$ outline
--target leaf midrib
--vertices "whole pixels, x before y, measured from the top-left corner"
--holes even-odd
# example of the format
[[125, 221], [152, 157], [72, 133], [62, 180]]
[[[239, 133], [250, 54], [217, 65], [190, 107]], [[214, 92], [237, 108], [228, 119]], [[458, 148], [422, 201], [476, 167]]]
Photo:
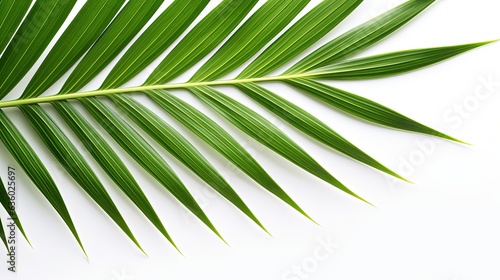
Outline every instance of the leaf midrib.
[[81, 92], [70, 93], [62, 95], [55, 95], [24, 99], [20, 99], [7, 101], [0, 101], [0, 109], [5, 108], [32, 104], [49, 103], [59, 101], [92, 97], [105, 96], [127, 93], [148, 91], [153, 90], [182, 89], [204, 86], [235, 85], [248, 83], [252, 83], [276, 81], [282, 81], [301, 78], [305, 78], [317, 76], [319, 73], [302, 73], [300, 74], [265, 77], [242, 79], [221, 80], [217, 81], [195, 82], [178, 83], [159, 85], [148, 85], [132, 87], [111, 89], [106, 89]]

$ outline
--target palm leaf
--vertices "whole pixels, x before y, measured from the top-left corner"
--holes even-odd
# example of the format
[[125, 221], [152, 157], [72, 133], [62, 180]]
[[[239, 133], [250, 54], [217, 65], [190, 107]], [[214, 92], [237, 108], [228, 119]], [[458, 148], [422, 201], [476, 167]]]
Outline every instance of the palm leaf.
[[346, 18], [363, 1], [357, 0], [344, 0], [342, 1], [324, 1], [320, 3], [293, 25], [258, 57], [254, 60], [239, 74], [238, 78], [263, 77], [292, 59], [305, 50], [329, 32]]
[[48, 0], [46, 1], [36, 1], [35, 3], [19, 28], [0, 59], [0, 75], [2, 79], [0, 86], [0, 99], [4, 98], [19, 82], [27, 73], [31, 68], [50, 42], [67, 17], [77, 0]]
[[106, 141], [76, 109], [69, 102], [61, 101], [52, 104], [64, 120], [68, 124], [98, 163], [108, 175], [115, 183], [127, 196], [144, 214], [167, 239], [175, 246], [173, 241], [163, 225], [160, 219], [151, 205], [141, 188], [123, 162], [116, 153]]
[[285, 134], [269, 121], [240, 103], [209, 87], [197, 87], [190, 90], [203, 101], [223, 116], [229, 121], [243, 131], [261, 143], [303, 169], [332, 185], [357, 198], [364, 200], [346, 187], [320, 165], [306, 152]]
[[151, 1], [132, 1], [128, 2], [110, 24], [95, 44], [81, 60], [65, 82], [60, 91], [62, 93], [71, 93], [79, 90], [87, 84], [107, 66], [126, 46], [139, 32], [160, 6], [162, 1], [149, 0]]
[[147, 171], [167, 189], [172, 195], [204, 223], [218, 236], [223, 239], [201, 208], [169, 165], [146, 141], [136, 131], [105, 104], [96, 98], [81, 99], [82, 103], [93, 116], [105, 129], [122, 148], [131, 156]]
[[213, 148], [225, 157], [246, 174], [266, 189], [305, 216], [309, 217], [284, 191], [267, 173], [258, 163], [234, 138], [215, 122], [201, 112], [175, 96], [161, 91], [149, 91], [148, 96], [167, 112]]
[[344, 112], [364, 120], [369, 121], [384, 126], [397, 129], [432, 135], [453, 141], [460, 142], [461, 141], [417, 122], [387, 107], [370, 100], [343, 90], [309, 79], [292, 79], [287, 82], [297, 88], [307, 93]]
[[175, 47], [148, 77], [147, 84], [154, 84], [158, 81], [170, 82], [174, 78], [183, 73], [207, 55], [225, 39], [237, 26], [256, 4], [258, 0], [249, 0], [245, 1], [233, 0], [226, 0], [222, 2], [198, 23]]
[[0, 113], [0, 139], [18, 163], [24, 170], [28, 176], [39, 190], [53, 207], [66, 224], [74, 236], [81, 248], [84, 250], [83, 246], [63, 199], [56, 185], [51, 176], [42, 162], [18, 129], [15, 126], [2, 110]]
[[[209, 117], [176, 95], [176, 89], [187, 90], [238, 128], [275, 152], [318, 178], [355, 197], [362, 199], [338, 180], [292, 139], [262, 116], [223, 92], [222, 85], [234, 86], [254, 101], [307, 135], [334, 150], [392, 176], [404, 179], [360, 149], [312, 114], [290, 101], [261, 86], [265, 82], [283, 82], [348, 114], [369, 122], [397, 129], [431, 135], [454, 141], [459, 141], [380, 104], [316, 80], [353, 80], [389, 77], [429, 66], [491, 42], [404, 51], [347, 60], [392, 34], [429, 7], [435, 0], [410, 0], [343, 34], [307, 55], [282, 74], [276, 76], [268, 75], [293, 61], [337, 26], [361, 4], [362, 0], [324, 0], [287, 27], [308, 4], [308, 0], [268, 0], [252, 13], [258, 0], [224, 0], [190, 28], [208, 4], [208, 0], [175, 0], [164, 11], [159, 11], [163, 1], [90, 0], [85, 2], [64, 30], [59, 30], [76, 4], [75, 0], [21, 1], [6, 0], [0, 2], [0, 140], [70, 229], [82, 249], [83, 245], [56, 184], [36, 152], [11, 120], [10, 107], [18, 108], [54, 157], [74, 180], [139, 248], [139, 244], [119, 210], [96, 174], [96, 166], [88, 161], [70, 140], [69, 132], [54, 121], [51, 111], [40, 104], [49, 103], [111, 180], [170, 242], [177, 248], [142, 189], [109, 141], [115, 142], [184, 206], [217, 235], [222, 238], [218, 231], [169, 164], [141, 133], [145, 133], [164, 149], [265, 231], [264, 226], [221, 174], [194, 145], [170, 124], [132, 96], [135, 92], [144, 95], [239, 169], [259, 185], [308, 218], [305, 212], [235, 138]], [[148, 76], [144, 84], [130, 87], [123, 87], [165, 53], [169, 47], [173, 48]], [[17, 99], [4, 100], [26, 75], [39, 60], [43, 60]], [[111, 67], [98, 90], [81, 91], [107, 67]], [[213, 52], [186, 83], [171, 83], [204, 59]], [[95, 126], [71, 103], [76, 99], [100, 126]], [[8, 210], [8, 196], [2, 187], [0, 194], [1, 205]], [[45, 50], [59, 31], [60, 36], [50, 50]], [[62, 79], [63, 85], [58, 92], [51, 90]], [[15, 216], [21, 232], [26, 235], [15, 213], [8, 213]], [[147, 23], [158, 12], [159, 16], [146, 28]], [[221, 79], [235, 73], [235, 79]], [[239, 74], [234, 70], [247, 64]], [[118, 62], [112, 68], [110, 63], [117, 58]], [[142, 131], [133, 129], [130, 120]], [[0, 233], [5, 244], [4, 232]]]
[[190, 25], [201, 12], [208, 3], [208, 0], [199, 0], [191, 1], [175, 0], [155, 21], [135, 42], [128, 50], [107, 76], [101, 87], [103, 89], [118, 87], [125, 83], [142, 71], [146, 67], [181, 35], [186, 28]]
[[310, 71], [310, 78], [318, 78], [332, 80], [358, 80], [388, 77], [413, 71], [442, 61], [479, 47], [496, 41], [494, 41], [444, 47], [409, 50], [390, 53], [355, 59], [333, 64]]
[[[297, 0], [291, 1], [269, 0], [256, 11], [228, 40], [192, 77], [190, 81], [195, 82], [219, 79], [237, 68], [255, 54], [273, 38], [308, 4], [309, 0]], [[149, 80], [148, 84], [153, 83], [162, 83], [162, 79], [153, 81]]]
[[132, 98], [124, 95], [112, 96], [112, 98], [122, 111], [126, 113], [131, 119], [152, 137], [160, 145], [209, 185], [218, 192], [239, 209], [263, 229], [267, 231], [257, 218], [224, 178], [220, 174], [190, 142], [166, 122], [155, 114], [150, 110]]
[[106, 190], [83, 157], [67, 137], [55, 123], [53, 119], [38, 105], [28, 105], [20, 107], [22, 112], [50, 151], [63, 167], [84, 190], [116, 223], [142, 251], [142, 249], [133, 235], [131, 231], [121, 215]]
[[[0, 177], [0, 203], [11, 218], [11, 219], [15, 221], [17, 227], [28, 243], [30, 243], [28, 238], [17, 213], [16, 206], [9, 196], [7, 190], [6, 190], [2, 181]], [[0, 231], [0, 237], [3, 237], [1, 233]]]
[[410, 0], [349, 31], [336, 38], [313, 52], [298, 62], [284, 73], [291, 74], [302, 73], [312, 69], [328, 65], [341, 60], [345, 59], [362, 51], [382, 40], [396, 31], [407, 23], [432, 4], [436, 0]]
[[0, 238], [2, 241], [2, 242], [9, 253], [10, 251], [7, 241], [7, 240], [3, 226], [3, 225], [1, 221], [0, 219]]
[[88, 0], [58, 40], [34, 75], [25, 89], [21, 97], [25, 99], [38, 96], [44, 92], [75, 64], [101, 34], [125, 1], [123, 0], [109, 0], [105, 1], [97, 0]]
[[[0, 177], [0, 202], [6, 211], [9, 213], [11, 212], [10, 205], [10, 199], [4, 187], [4, 185], [2, 180]], [[9, 248], [3, 225], [0, 218], [0, 238], [4, 244], [8, 252], [9, 250], [10, 252]]]
[[254, 83], [243, 83], [237, 87], [248, 96], [295, 127], [316, 140], [350, 157], [388, 174], [401, 179], [406, 180], [368, 155], [333, 130], [320, 120], [300, 107], [272, 92]]
[[23, 18], [25, 14], [28, 10], [30, 6], [32, 1], [22, 1], [10, 0], [0, 1], [0, 17], [2, 20], [0, 24], [0, 53], [2, 53], [17, 29]]

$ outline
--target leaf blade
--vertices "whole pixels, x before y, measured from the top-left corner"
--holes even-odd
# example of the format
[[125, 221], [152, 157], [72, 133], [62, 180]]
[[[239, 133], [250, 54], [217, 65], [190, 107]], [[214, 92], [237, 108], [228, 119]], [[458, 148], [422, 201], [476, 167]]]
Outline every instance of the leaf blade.
[[200, 178], [239, 209], [265, 231], [268, 232], [261, 223], [239, 196], [228, 183], [201, 153], [185, 138], [166, 122], [153, 112], [141, 104], [130, 97], [125, 95], [118, 95], [111, 98], [116, 105], [130, 118], [145, 131], [158, 143]]
[[431, 48], [408, 50], [377, 55], [350, 60], [323, 67], [310, 72], [315, 78], [319, 78], [335, 80], [358, 80], [382, 78], [402, 74], [420, 69], [443, 61], [471, 50], [496, 41], [494, 41], [476, 43], [452, 46]]
[[207, 55], [229, 35], [250, 11], [254, 7], [258, 0], [248, 0], [244, 1], [236, 0], [225, 0], [214, 9], [197, 24], [166, 57], [148, 78], [145, 84], [149, 85], [154, 84], [164, 84], [170, 81], [196, 64], [199, 60]]
[[98, 38], [121, 7], [126, 0], [88, 0], [73, 19], [51, 50], [31, 79], [21, 97], [21, 99], [26, 99], [36, 97], [42, 94], [66, 73], [82, 56]]
[[114, 203], [109, 195], [87, 162], [72, 143], [48, 114], [38, 105], [29, 105], [20, 107], [20, 109], [44, 143], [54, 156], [71, 176], [82, 188], [120, 228], [132, 241], [140, 250], [144, 252]]
[[72, 72], [61, 89], [60, 94], [65, 94], [75, 92], [81, 89], [100, 73], [127, 45], [149, 20], [164, 1], [160, 0], [150, 0], [148, 1], [129, 1], [112, 22], [102, 35]]
[[[0, 239], [1, 239], [3, 244], [4, 244], [7, 251], [7, 252], [11, 252], [10, 251], [7, 240], [3, 226], [3, 224], [1, 220], [0, 221]], [[0, 181], [1, 183], [1, 179]]]
[[4, 50], [7, 45], [21, 22], [24, 16], [27, 12], [33, 0], [20, 1], [16, 0], [4, 0], [0, 2], [0, 21], [0, 55]]
[[[4, 208], [9, 214], [10, 211], [8, 205], [10, 201], [10, 200], [4, 187], [4, 184], [0, 176], [0, 201]], [[10, 251], [5, 233], [1, 219], [0, 220], [0, 238], [4, 244], [8, 252], [10, 252]], [[6, 206], [7, 204], [7, 208]]]
[[0, 83], [0, 100], [4, 98], [18, 83], [26, 74], [35, 63], [52, 39], [69, 14], [77, 0], [48, 0], [46, 1], [36, 1], [34, 5], [21, 25], [0, 59], [0, 77], [3, 77]]
[[336, 132], [327, 125], [300, 107], [272, 92], [256, 84], [250, 83], [246, 83], [241, 85], [237, 86], [241, 91], [254, 100], [307, 135], [337, 151], [358, 161], [381, 171], [395, 177], [406, 180], [374, 159], [351, 143]]
[[[5, 188], [3, 183], [0, 177], [0, 203], [11, 218], [15, 223], [17, 227], [23, 236], [30, 245], [31, 245], [29, 239], [28, 239], [24, 229], [17, 213], [16, 208], [15, 201], [10, 197]], [[14, 188], [16, 187], [14, 184]]]
[[363, 0], [325, 0], [320, 3], [299, 20], [281, 36], [238, 75], [238, 79], [244, 79], [254, 77], [261, 77], [266, 75], [283, 65], [304, 51], [334, 28], [356, 9]]
[[353, 29], [334, 39], [301, 60], [284, 73], [283, 75], [298, 74], [342, 60], [362, 51], [382, 40], [396, 31], [417, 16], [432, 4], [436, 0], [410, 0]]
[[114, 182], [151, 222], [167, 239], [175, 248], [177, 248], [174, 242], [166, 230], [157, 214], [137, 182], [127, 168], [123, 162], [112, 148], [90, 123], [67, 101], [60, 101], [52, 104], [61, 116], [70, 127], [101, 167]]
[[296, 210], [307, 218], [312, 220], [295, 202], [268, 174], [252, 156], [228, 133], [220, 126], [205, 115], [187, 103], [167, 92], [161, 91], [149, 91], [145, 93], [163, 109], [227, 159], [260, 185]]
[[281, 1], [283, 0], [269, 0], [254, 13], [231, 37], [194, 75], [190, 80], [192, 82], [199, 82], [218, 79], [235, 69], [255, 54], [284, 28], [311, 0]]
[[431, 135], [452, 141], [465, 143], [461, 141], [431, 128], [417, 122], [393, 110], [375, 102], [357, 95], [311, 80], [305, 79], [294, 79], [287, 82], [292, 86], [323, 101], [332, 106], [346, 113], [367, 121], [373, 123], [392, 128], [407, 131]]
[[34, 184], [60, 216], [63, 220], [75, 238], [78, 244], [85, 254], [86, 254], [85, 250], [63, 199], [56, 185], [51, 176], [39, 158], [26, 140], [19, 131], [2, 110], [0, 110], [0, 139], [12, 155]]
[[[121, 86], [139, 73], [170, 46], [188, 27], [201, 12], [208, 3], [208, 0], [195, 0], [191, 1], [175, 0], [158, 18], [133, 44], [113, 68], [106, 78], [100, 89], [106, 89]], [[173, 30], [175, 32], [166, 32]]]
[[131, 156], [181, 203], [197, 217], [220, 238], [224, 240], [212, 223], [179, 178], [164, 159], [139, 134], [128, 124], [106, 105], [96, 98], [89, 98], [79, 100], [89, 112], [106, 130], [121, 147]]
[[210, 87], [200, 87], [190, 88], [191, 92], [202, 101], [213, 109], [241, 130], [262, 144], [296, 165], [315, 176], [354, 197], [366, 202], [367, 201], [360, 197], [345, 186], [328, 172], [305, 151], [289, 137], [268, 120], [242, 104]]

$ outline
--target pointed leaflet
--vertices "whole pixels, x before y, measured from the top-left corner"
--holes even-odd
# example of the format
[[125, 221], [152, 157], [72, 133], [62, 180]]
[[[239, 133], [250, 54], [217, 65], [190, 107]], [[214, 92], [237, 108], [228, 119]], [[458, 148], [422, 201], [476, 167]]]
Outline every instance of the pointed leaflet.
[[129, 125], [106, 105], [96, 98], [88, 98], [79, 100], [99, 123], [100, 123], [119, 145], [172, 194], [176, 198], [188, 209], [204, 223], [217, 235], [222, 239], [220, 235], [198, 204], [174, 172], [163, 158]]
[[72, 143], [47, 113], [42, 109], [40, 105], [26, 105], [19, 108], [47, 147], [66, 170], [82, 188], [115, 222], [142, 251], [142, 249], [135, 238], [107, 192], [99, 180], [83, 157]]
[[304, 51], [324, 36], [347, 17], [350, 13], [358, 7], [362, 0], [324, 0], [299, 20], [282, 35], [243, 71], [237, 78], [242, 79], [254, 77], [261, 77], [266, 75], [283, 65]]
[[[3, 226], [2, 222], [1, 221], [0, 219], [0, 238], [2, 241], [2, 242], [5, 246], [8, 252], [10, 251], [7, 241], [7, 240]], [[0, 181], [1, 183], [1, 179]]]
[[364, 50], [385, 38], [400, 28], [419, 14], [436, 0], [410, 0], [369, 21], [349, 31], [326, 44], [309, 55], [297, 63], [284, 73], [286, 75], [297, 74], [336, 62], [358, 53]]
[[114, 67], [103, 83], [100, 89], [107, 89], [121, 86], [135, 76], [150, 64], [174, 42], [187, 28], [202, 11], [209, 1], [207, 0], [193, 0], [189, 1], [181, 0], [175, 0], [147, 29], [134, 43]]
[[357, 95], [311, 80], [305, 79], [294, 79], [287, 82], [291, 85], [315, 97], [340, 110], [367, 121], [392, 128], [426, 134], [432, 135], [453, 141], [460, 142], [461, 141], [433, 129], [419, 123], [393, 110], [375, 102]]
[[4, 50], [7, 45], [21, 22], [29, 8], [33, 0], [2, 0], [0, 3], [0, 55]]
[[147, 95], [168, 113], [189, 129], [213, 148], [225, 157], [246, 174], [267, 190], [272, 193], [308, 218], [310, 218], [281, 188], [266, 172], [258, 163], [235, 139], [216, 123], [195, 108], [180, 99], [169, 93], [164, 91], [147, 91]]
[[404, 180], [406, 180], [374, 159], [352, 144], [320, 120], [300, 107], [272, 92], [254, 83], [245, 83], [238, 86], [245, 94], [301, 131], [320, 142], [350, 157], [388, 174]]
[[27, 241], [30, 243], [28, 238], [20, 221], [16, 209], [15, 198], [10, 195], [5, 188], [6, 186], [9, 191], [13, 190], [15, 194], [16, 187], [15, 182], [11, 180], [11, 176], [13, 176], [13, 172], [9, 166], [8, 175], [9, 183], [5, 186], [0, 179], [0, 203], [11, 218], [15, 222], [16, 226]]
[[[1, 176], [0, 179], [0, 202], [6, 211], [12, 219], [15, 219], [17, 227], [18, 225], [19, 229], [27, 240], [26, 236], [24, 233], [24, 231], [20, 225], [19, 219], [17, 216], [16, 209], [15, 211], [15, 206], [11, 200], [5, 189], [5, 184], [4, 186]], [[7, 249], [8, 252], [9, 250], [10, 252], [9, 247], [3, 226], [1, 217], [0, 220], [0, 238]], [[17, 186], [10, 186], [15, 188]]]
[[0, 139], [4, 144], [11, 154], [16, 160], [36, 186], [58, 213], [71, 231], [83, 251], [85, 251], [75, 227], [61, 195], [51, 176], [46, 169], [44, 165], [38, 157], [35, 152], [15, 126], [8, 118], [2, 110], [0, 110]]
[[53, 47], [27, 86], [21, 97], [23, 99], [37, 97], [49, 88], [78, 61], [81, 57], [99, 37], [109, 23], [115, 16], [125, 1], [126, 0], [88, 0], [80, 10]]
[[[75, 71], [72, 75], [74, 78], [67, 81], [61, 93], [69, 93], [69, 91], [78, 90], [104, 68], [106, 64], [103, 60], [112, 60], [128, 43], [131, 37], [137, 33], [140, 29], [134, 21], [138, 22], [141, 27], [147, 22], [148, 18], [163, 1], [135, 1], [128, 4], [82, 61], [77, 68], [78, 71], [83, 72], [84, 77], [77, 76]], [[186, 28], [202, 9], [206, 5], [207, 1], [197, 1], [196, 5], [180, 1], [176, 1], [160, 16], [146, 32], [149, 36], [144, 35], [138, 41], [140, 46], [130, 48], [139, 51], [145, 51], [138, 48], [143, 48], [147, 40], [152, 40], [147, 45], [153, 45], [157, 48], [156, 52], [147, 53], [148, 57], [151, 61], [164, 51], [162, 48], [167, 48], [170, 43], [181, 33], [168, 33], [172, 37], [162, 37], [162, 34], [172, 28], [171, 24], [182, 24], [182, 28]], [[133, 155], [140, 155], [142, 151], [154, 151], [145, 141], [137, 140], [136, 142], [118, 141], [137, 161], [151, 173], [164, 185], [168, 185], [171, 180], [167, 177], [157, 175], [163, 173], [164, 166], [157, 166], [165, 163], [158, 155], [155, 167], [155, 161], [148, 162], [139, 157]], [[200, 210], [193, 206], [185, 205], [190, 209], [214, 230], [213, 226], [209, 222], [204, 216], [196, 211]], [[79, 137], [91, 137], [95, 129], [87, 126], [87, 130]], [[129, 130], [123, 134], [125, 138], [139, 135], [126, 126]], [[98, 108], [105, 114], [114, 114], [106, 107], [102, 106]], [[119, 125], [124, 122], [118, 115], [114, 115], [117, 123], [111, 125]], [[189, 17], [184, 17], [184, 23], [175, 17], [182, 17], [184, 12]], [[154, 32], [159, 32], [153, 40], [152, 36]], [[112, 133], [115, 138], [121, 136]], [[135, 145], [143, 145], [139, 147], [132, 147]], [[96, 63], [95, 59], [101, 59]], [[108, 129], [108, 123], [104, 126]], [[172, 243], [175, 246], [172, 240], [167, 237]], [[164, 235], [168, 236], [163, 229]], [[91, 106], [92, 102], [86, 105]], [[160, 173], [155, 171], [160, 169]], [[90, 71], [93, 66], [94, 70]]]
[[[77, 91], [101, 71], [143, 26], [160, 6], [163, 1], [131, 1], [124, 7], [96, 43], [82, 60], [65, 84], [61, 92], [73, 90]], [[173, 241], [167, 232], [158, 216], [139, 186], [119, 157], [99, 134], [78, 112], [69, 102], [53, 102], [55, 108], [104, 170], [117, 185], [148, 218], [165, 237], [175, 246]], [[114, 53], [113, 57], [105, 54], [104, 50]]]
[[[233, 202], [239, 199], [236, 193], [231, 193], [232, 190], [224, 180], [198, 152], [179, 134], [172, 128], [162, 121], [162, 125], [154, 127], [149, 126], [143, 127], [152, 136], [170, 152], [213, 186], [217, 188], [231, 198]], [[202, 49], [194, 46], [190, 40], [194, 39], [198, 40], [202, 39], [205, 40], [210, 35], [210, 40], [218, 44], [212, 34], [207, 34], [205, 30], [200, 37], [200, 26], [204, 29], [209, 25], [218, 34], [226, 32], [230, 32], [232, 28], [227, 31], [222, 28], [213, 28], [219, 27], [227, 20], [231, 21], [230, 24], [236, 25], [254, 5], [256, 1], [247, 1], [229, 0], [222, 3], [217, 7], [198, 24], [197, 27], [186, 36], [176, 48], [182, 47], [181, 51], [202, 51]], [[126, 109], [145, 109], [145, 108], [130, 106], [133, 100], [129, 99], [125, 96], [115, 96], [111, 99], [127, 113], [131, 113]], [[155, 114], [146, 109], [151, 118], [145, 118], [141, 115], [128, 114], [140, 125], [139, 118], [143, 121], [160, 120]], [[241, 205], [238, 201], [236, 204], [240, 204], [242, 208], [246, 208], [244, 212], [246, 213], [259, 224], [260, 224], [250, 211], [241, 201]], [[185, 67], [184, 58], [177, 58], [183, 61], [182, 65]], [[228, 19], [221, 16], [228, 13]], [[159, 134], [165, 137], [158, 138]], [[190, 42], [186, 47], [186, 42]], [[197, 159], [198, 155], [201, 158]], [[229, 187], [225, 192], [226, 187]]]
[[119, 157], [112, 148], [106, 141], [78, 111], [67, 101], [60, 101], [52, 104], [64, 120], [71, 128], [102, 168], [115, 183], [127, 196], [144, 214], [167, 239], [175, 246], [173, 241], [167, 232], [158, 216], [140, 187]]
[[323, 67], [310, 72], [312, 78], [316, 78], [338, 80], [358, 80], [379, 78], [392, 76], [408, 72], [432, 65], [476, 48], [494, 42], [485, 42], [461, 45], [443, 47], [420, 49], [402, 51], [355, 59]]
[[[96, 160], [117, 185], [136, 205], [171, 243], [175, 246], [156, 213], [133, 177], [123, 163], [112, 149], [91, 125], [67, 102], [59, 102], [53, 104], [55, 108], [72, 129]], [[131, 39], [142, 27], [161, 4], [162, 1], [131, 1], [122, 9], [111, 25], [99, 39], [82, 61], [78, 66], [76, 70], [85, 68], [86, 73], [93, 74], [90, 71], [94, 65], [100, 67], [104, 67], [114, 57], [93, 57], [101, 51], [96, 46], [104, 47], [108, 50], [114, 50], [118, 52], [129, 42], [116, 42], [116, 36], [125, 36], [119, 38]], [[94, 76], [88, 77], [74, 77], [75, 70], [63, 87], [63, 92], [70, 84], [74, 90], [78, 90], [88, 82]], [[90, 59], [92, 66], [84, 64]], [[98, 73], [102, 69], [98, 69], [94, 75]], [[72, 77], [79, 80], [74, 82]]]
[[[232, 0], [225, 1], [215, 9], [197, 25], [206, 29], [208, 22], [212, 30], [221, 40], [227, 36], [229, 32], [233, 29], [232, 25], [236, 26], [254, 5], [256, 1], [237, 1]], [[201, 175], [207, 182], [216, 187], [221, 191], [237, 205], [240, 205], [241, 209], [262, 227], [260, 223], [242, 201], [238, 201], [239, 197], [229, 188], [225, 188], [225, 186], [229, 187], [222, 177], [218, 176], [215, 170], [210, 170], [210, 166], [203, 166], [201, 161], [196, 164], [196, 160], [187, 155], [184, 162], [191, 161], [190, 167], [199, 171], [197, 174]], [[209, 47], [208, 51], [220, 42], [215, 41], [217, 38], [210, 43], [203, 37], [191, 31], [188, 35], [177, 48], [181, 47], [182, 52], [189, 51], [193, 51], [192, 55]], [[203, 48], [195, 46], [191, 43], [186, 46], [184, 44], [192, 39], [193, 35], [198, 40], [202, 39], [203, 43]], [[228, 21], [229, 27], [221, 28], [222, 24]], [[98, 49], [100, 41], [90, 50]], [[176, 55], [174, 58], [182, 60], [184, 66], [186, 66], [184, 60]], [[170, 55], [166, 60], [172, 59]], [[111, 57], [107, 53], [105, 57]], [[167, 140], [163, 138], [161, 143]], [[226, 18], [221, 15], [228, 15]], [[99, 53], [103, 53], [100, 49]], [[178, 154], [175, 156], [183, 156]], [[145, 38], [149, 40], [152, 38]], [[205, 29], [203, 33], [207, 31]]]
[[359, 199], [364, 200], [346, 187], [331, 175], [306, 152], [284, 133], [268, 120], [242, 104], [210, 87], [203, 86], [190, 89], [198, 98], [215, 110], [234, 125], [247, 134], [267, 147], [303, 169], [334, 186], [343, 191]]
[[129, 1], [108, 27], [102, 35], [72, 72], [60, 91], [62, 93], [69, 93], [78, 91], [88, 83], [104, 69], [130, 42], [151, 18], [164, 1], [162, 0], [149, 0], [147, 1]]
[[219, 79], [238, 67], [249, 59], [254, 55], [289, 24], [294, 18], [309, 2], [309, 0], [296, 0], [292, 1], [274, 0], [269, 0], [264, 3], [231, 37], [194, 75], [190, 81], [195, 82], [214, 80]]
[[47, 0], [45, 1], [36, 1], [34, 5], [19, 28], [11, 42], [0, 59], [0, 77], [3, 77], [0, 81], [0, 100], [4, 98], [17, 84], [26, 74], [35, 63], [43, 52], [67, 17], [77, 0]]
[[172, 127], [152, 111], [133, 99], [125, 95], [117, 95], [111, 97], [115, 104], [123, 111], [158, 143], [209, 185], [227, 199], [238, 208], [258, 225], [265, 230], [263, 226], [239, 196], [228, 183], [219, 173], [192, 144]]
[[256, 4], [258, 0], [226, 0], [221, 3], [206, 16], [182, 39], [153, 72], [147, 80], [145, 84], [149, 85], [154, 84], [163, 84], [167, 83], [190, 68], [211, 52], [217, 46], [223, 41], [244, 18]]

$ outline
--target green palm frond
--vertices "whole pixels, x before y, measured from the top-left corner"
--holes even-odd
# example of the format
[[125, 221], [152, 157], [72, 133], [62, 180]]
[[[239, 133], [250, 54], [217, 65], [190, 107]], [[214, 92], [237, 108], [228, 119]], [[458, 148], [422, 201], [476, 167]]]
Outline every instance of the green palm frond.
[[[15, 202], [11, 197], [4, 186], [3, 182], [0, 177], [0, 185], [1, 183], [0, 192], [0, 203], [5, 210], [13, 221], [15, 221], [17, 227], [26, 240], [30, 243], [25, 231], [20, 220], [19, 220], [16, 208]], [[5, 187], [15, 190], [17, 186], [12, 185], [16, 183], [14, 182], [10, 183]], [[4, 233], [0, 232], [0, 238], [5, 239]]]
[[[4, 187], [4, 185], [2, 180], [0, 177], [0, 185], [1, 183], [0, 190], [0, 202], [6, 211], [10, 212], [10, 208], [9, 203], [10, 205], [10, 199]], [[9, 248], [7, 239], [5, 233], [4, 227], [0, 218], [0, 238], [8, 251], [10, 251]]]
[[[258, 0], [224, 0], [201, 19], [200, 15], [208, 4], [209, 0], [175, 0], [161, 12], [162, 0], [87, 0], [64, 30], [60, 30], [77, 1], [73, 0], [21, 1], [1, 0], [0, 8], [0, 141], [67, 225], [81, 248], [85, 250], [59, 189], [36, 151], [11, 120], [10, 111], [17, 107], [53, 157], [84, 191], [116, 224], [141, 251], [140, 245], [96, 172], [99, 167], [176, 249], [174, 241], [131, 172], [103, 134], [107, 135], [181, 204], [224, 241], [222, 236], [170, 165], [163, 158], [155, 146], [161, 147], [266, 232], [265, 227], [231, 185], [194, 145], [170, 124], [134, 97], [138, 95], [149, 99], [259, 185], [306, 217], [312, 219], [241, 144], [212, 119], [176, 95], [177, 90], [188, 92], [243, 132], [284, 158], [343, 192], [367, 202], [332, 175], [291, 138], [263, 116], [224, 93], [224, 86], [233, 87], [304, 134], [342, 154], [391, 176], [406, 180], [353, 144], [306, 110], [264, 87], [266, 82], [280, 82], [320, 100], [342, 112], [384, 127], [430, 135], [457, 142], [461, 141], [411, 119], [385, 106], [320, 81], [377, 79], [402, 74], [429, 66], [492, 42], [402, 51], [352, 59], [356, 55], [391, 35], [430, 6], [435, 0], [410, 0], [339, 36], [309, 54], [278, 75], [271, 74], [292, 62], [347, 18], [364, 1], [360, 0], [324, 0], [291, 24], [311, 1], [307, 0], [267, 0], [257, 8]], [[147, 77], [142, 85], [123, 87], [169, 50], [166, 56]], [[97, 90], [81, 91], [116, 59], [118, 59]], [[48, 52], [21, 93], [12, 91], [33, 67], [45, 51]], [[99, 166], [89, 163], [68, 136], [75, 135]], [[171, 82], [207, 58], [186, 82]], [[8, 211], [8, 196], [2, 184], [0, 196], [3, 207]], [[53, 108], [69, 130], [58, 124], [49, 108]], [[10, 214], [25, 237], [25, 232], [16, 213]], [[57, 93], [50, 90], [61, 79], [63, 85]], [[88, 119], [77, 108], [80, 104], [94, 120]], [[59, 31], [60, 36], [51, 48], [46, 49]], [[151, 24], [147, 25], [155, 13], [160, 14]], [[0, 235], [6, 246], [5, 234], [2, 228]], [[21, 97], [5, 99], [12, 94]], [[244, 70], [234, 73], [246, 63]], [[236, 78], [225, 78], [233, 73]]]
[[8, 251], [10, 251], [9, 248], [7, 240], [3, 226], [2, 222], [0, 220], [0, 227], [1, 225], [0, 234], [0, 239], [2, 239], [2, 242], [7, 250]]

